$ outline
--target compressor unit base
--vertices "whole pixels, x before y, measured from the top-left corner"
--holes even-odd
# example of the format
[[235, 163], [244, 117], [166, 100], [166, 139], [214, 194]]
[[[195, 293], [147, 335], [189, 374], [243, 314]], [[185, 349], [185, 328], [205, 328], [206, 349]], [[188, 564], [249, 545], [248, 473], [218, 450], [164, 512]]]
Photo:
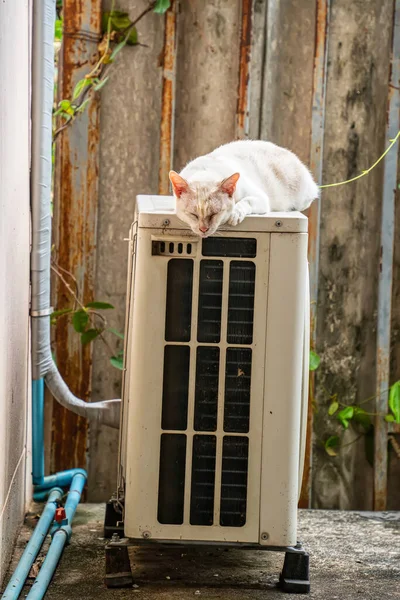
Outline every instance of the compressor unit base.
[[[285, 552], [283, 569], [280, 575], [279, 586], [283, 592], [291, 593], [306, 594], [310, 592], [309, 569], [309, 556], [302, 548], [300, 542], [294, 547], [268, 547], [245, 544], [220, 544], [179, 542], [181, 546], [205, 546], [231, 547], [269, 551]], [[139, 540], [120, 537], [115, 531], [105, 548], [106, 567], [105, 584], [108, 588], [129, 587], [133, 586], [133, 580], [128, 551], [129, 546], [149, 545], [167, 547], [176, 547], [177, 543], [169, 543], [146, 540]]]

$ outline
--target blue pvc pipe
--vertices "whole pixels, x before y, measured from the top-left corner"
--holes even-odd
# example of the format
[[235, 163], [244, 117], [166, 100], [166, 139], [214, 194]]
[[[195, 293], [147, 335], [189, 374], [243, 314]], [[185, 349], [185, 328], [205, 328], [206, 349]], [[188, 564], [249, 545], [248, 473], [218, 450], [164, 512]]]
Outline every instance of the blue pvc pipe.
[[45, 470], [44, 451], [44, 378], [37, 380], [33, 380], [32, 385], [32, 476], [34, 485], [43, 483]]
[[48, 500], [45, 506], [41, 516], [29, 541], [26, 547], [2, 597], [2, 600], [17, 600], [23, 587], [32, 565], [36, 558], [39, 552], [44, 540], [53, 521], [58, 502], [64, 493], [61, 489], [55, 488], [50, 491]]
[[65, 531], [60, 530], [53, 538], [47, 554], [39, 573], [27, 597], [30, 600], [38, 600], [44, 598], [59, 561], [67, 540], [67, 536]]
[[70, 469], [48, 476], [44, 476], [45, 469], [44, 452], [44, 380], [41, 379], [32, 381], [32, 475], [34, 486], [34, 501], [42, 501], [46, 499], [48, 489], [56, 486], [61, 487], [68, 487], [76, 474], [81, 473], [86, 479], [87, 475], [83, 469]]
[[66, 518], [66, 524], [56, 525], [52, 529], [53, 538], [42, 566], [36, 579], [27, 597], [28, 600], [40, 600], [44, 597], [56, 569], [64, 548], [71, 536], [71, 524], [81, 497], [81, 494], [86, 481], [86, 476], [81, 473], [77, 473], [73, 478], [65, 506]]
[[34, 492], [34, 501], [40, 501], [45, 499], [49, 488], [56, 486], [63, 487], [69, 487], [75, 475], [80, 474], [87, 478], [87, 474], [85, 470], [78, 468], [65, 470], [52, 475], [44, 477], [42, 484], [35, 485]]

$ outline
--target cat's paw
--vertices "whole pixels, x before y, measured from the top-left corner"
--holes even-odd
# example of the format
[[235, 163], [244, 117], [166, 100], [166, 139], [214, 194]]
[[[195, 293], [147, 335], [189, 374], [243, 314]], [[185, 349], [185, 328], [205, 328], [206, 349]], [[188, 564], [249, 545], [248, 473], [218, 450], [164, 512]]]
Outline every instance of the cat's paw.
[[244, 210], [240, 207], [236, 206], [233, 210], [228, 222], [229, 225], [235, 226], [242, 222], [247, 214], [245, 210]]

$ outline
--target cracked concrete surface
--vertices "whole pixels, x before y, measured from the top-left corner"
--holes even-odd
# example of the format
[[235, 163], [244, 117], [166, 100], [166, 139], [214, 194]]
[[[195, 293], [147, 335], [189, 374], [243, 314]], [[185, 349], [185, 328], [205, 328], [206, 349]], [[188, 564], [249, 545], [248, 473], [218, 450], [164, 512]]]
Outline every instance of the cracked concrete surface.
[[[131, 562], [135, 583], [132, 589], [108, 590], [104, 585], [104, 540], [102, 536], [104, 505], [84, 504], [79, 506], [74, 523], [71, 543], [66, 549], [45, 600], [68, 600], [78, 598], [82, 600], [107, 600], [135, 598], [143, 600], [187, 600], [198, 597], [208, 600], [262, 600], [275, 600], [293, 596], [277, 590], [276, 584], [283, 562], [283, 554], [247, 550], [203, 548], [178, 548], [170, 549], [141, 547], [131, 549]], [[299, 512], [299, 536], [310, 555], [311, 598], [317, 600], [394, 600], [400, 597], [400, 512], [382, 513], [364, 513], [312, 510]], [[28, 516], [19, 536], [7, 580], [25, 545], [35, 521], [35, 513]], [[20, 598], [25, 597], [34, 579], [30, 578]], [[42, 561], [40, 557], [31, 574], [36, 571]]]

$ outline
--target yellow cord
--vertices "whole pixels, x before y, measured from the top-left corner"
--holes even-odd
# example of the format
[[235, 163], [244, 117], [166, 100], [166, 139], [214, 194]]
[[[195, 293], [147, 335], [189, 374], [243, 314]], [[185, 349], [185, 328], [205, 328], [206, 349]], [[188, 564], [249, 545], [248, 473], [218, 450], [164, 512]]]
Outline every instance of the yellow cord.
[[327, 188], [334, 187], [346, 184], [354, 181], [359, 179], [368, 174], [377, 166], [396, 143], [400, 136], [400, 130], [394, 139], [389, 140], [391, 143], [385, 151], [371, 167], [360, 174], [348, 180], [331, 184], [327, 184], [319, 186], [321, 188]]

